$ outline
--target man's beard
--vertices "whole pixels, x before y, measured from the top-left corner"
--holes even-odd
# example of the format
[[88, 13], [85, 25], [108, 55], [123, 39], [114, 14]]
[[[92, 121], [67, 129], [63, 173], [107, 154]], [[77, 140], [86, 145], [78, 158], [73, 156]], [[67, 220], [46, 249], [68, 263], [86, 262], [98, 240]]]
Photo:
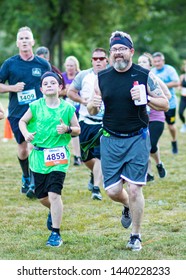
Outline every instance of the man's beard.
[[129, 61], [128, 60], [125, 60], [121, 61], [114, 61], [113, 63], [113, 67], [117, 70], [122, 70], [126, 69], [129, 63]]

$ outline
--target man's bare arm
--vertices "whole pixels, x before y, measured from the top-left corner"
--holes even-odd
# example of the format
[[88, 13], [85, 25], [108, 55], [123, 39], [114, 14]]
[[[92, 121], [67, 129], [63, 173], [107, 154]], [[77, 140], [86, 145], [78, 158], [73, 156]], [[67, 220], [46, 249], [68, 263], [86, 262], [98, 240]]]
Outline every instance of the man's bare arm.
[[87, 99], [83, 98], [78, 94], [78, 90], [76, 90], [74, 86], [72, 85], [74, 84], [70, 84], [70, 85], [67, 91], [67, 96], [72, 100], [79, 103], [84, 105], [86, 106], [88, 102]]
[[169, 101], [171, 98], [171, 94], [166, 84], [157, 76], [156, 77], [158, 82], [163, 92], [168, 99]]
[[23, 90], [25, 85], [25, 83], [23, 82], [18, 82], [17, 84], [13, 85], [11, 85], [0, 83], [0, 91], [1, 93], [12, 92], [18, 92]]
[[168, 99], [165, 95], [162, 89], [161, 88], [156, 76], [151, 72], [149, 72], [147, 83], [147, 86], [148, 94], [151, 98], [149, 104], [148, 102], [149, 107], [150, 107], [156, 110], [161, 111], [168, 111], [169, 107], [169, 104]]

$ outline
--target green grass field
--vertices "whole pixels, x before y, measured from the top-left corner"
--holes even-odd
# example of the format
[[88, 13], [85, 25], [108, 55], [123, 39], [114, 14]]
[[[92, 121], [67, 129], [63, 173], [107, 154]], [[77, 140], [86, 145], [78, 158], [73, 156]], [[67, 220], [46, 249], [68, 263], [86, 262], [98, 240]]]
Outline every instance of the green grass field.
[[[166, 127], [160, 143], [162, 160], [168, 172], [167, 178], [159, 180], [154, 162], [153, 163], [153, 168], [155, 176], [155, 182], [151, 183], [144, 187], [145, 205], [145, 211], [142, 229], [142, 233], [143, 249], [139, 252], [134, 252], [128, 251], [125, 247], [130, 234], [130, 229], [124, 230], [120, 223], [122, 206], [110, 200], [102, 189], [103, 201], [95, 201], [91, 200], [91, 193], [87, 190], [87, 185], [89, 178], [89, 172], [83, 165], [79, 167], [73, 166], [73, 161], [67, 175], [63, 192], [64, 212], [63, 220], [61, 228], [61, 232], [64, 242], [63, 246], [56, 248], [49, 248], [45, 246], [49, 233], [46, 227], [46, 221], [48, 212], [36, 199], [31, 200], [20, 194], [21, 180], [21, 171], [17, 159], [16, 143], [13, 139], [6, 143], [2, 142], [4, 121], [0, 121], [0, 186], [1, 194], [0, 198], [1, 212], [0, 221], [1, 219], [0, 260], [158, 260], [186, 260], [186, 134], [181, 134], [179, 131], [181, 124], [178, 118], [177, 123], [178, 131], [179, 155], [172, 155], [171, 150], [170, 136]], [[0, 100], [6, 108], [8, 100], [6, 95], [1, 95]]]

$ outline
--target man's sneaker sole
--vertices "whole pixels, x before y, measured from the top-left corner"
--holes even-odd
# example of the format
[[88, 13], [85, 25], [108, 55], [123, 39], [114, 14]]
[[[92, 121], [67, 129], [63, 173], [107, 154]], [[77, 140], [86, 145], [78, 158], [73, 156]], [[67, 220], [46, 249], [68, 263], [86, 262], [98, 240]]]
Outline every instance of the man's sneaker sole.
[[141, 243], [139, 240], [140, 245], [139, 243], [138, 247], [134, 247], [129, 244], [126, 245], [126, 248], [132, 251], [140, 251], [142, 248]]
[[132, 251], [140, 251], [142, 249], [141, 240], [139, 236], [140, 235], [134, 235], [132, 236], [131, 234], [130, 239], [127, 244], [126, 247], [128, 249]]
[[102, 195], [100, 194], [92, 194], [91, 198], [94, 200], [102, 200]]
[[102, 196], [100, 190], [101, 189], [97, 186], [93, 186], [92, 193], [91, 199], [92, 198], [94, 200], [102, 200]]

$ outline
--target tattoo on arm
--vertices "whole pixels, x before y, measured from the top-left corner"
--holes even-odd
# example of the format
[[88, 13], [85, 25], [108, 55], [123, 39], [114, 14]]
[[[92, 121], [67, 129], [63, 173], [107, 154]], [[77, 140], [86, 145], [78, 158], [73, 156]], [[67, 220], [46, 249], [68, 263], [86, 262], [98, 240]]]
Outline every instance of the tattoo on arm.
[[162, 91], [160, 86], [155, 76], [152, 72], [149, 72], [147, 83], [151, 93], [155, 94], [156, 96], [160, 96], [162, 95]]

